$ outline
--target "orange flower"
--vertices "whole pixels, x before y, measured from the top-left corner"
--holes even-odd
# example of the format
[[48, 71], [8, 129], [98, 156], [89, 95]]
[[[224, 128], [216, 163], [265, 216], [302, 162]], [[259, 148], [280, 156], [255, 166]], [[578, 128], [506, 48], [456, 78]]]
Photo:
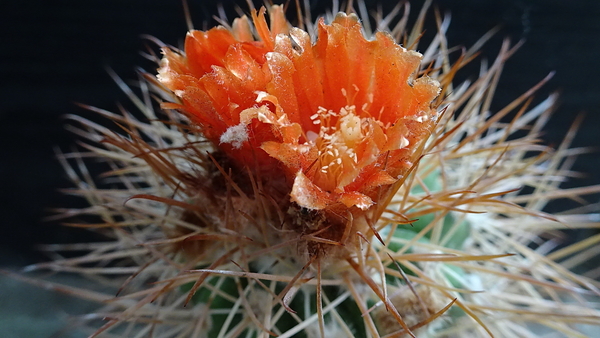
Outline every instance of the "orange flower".
[[165, 49], [158, 79], [180, 98], [180, 103], [165, 105], [184, 112], [200, 127], [203, 134], [239, 165], [247, 167], [260, 175], [275, 175], [283, 170], [287, 179], [291, 200], [304, 208], [321, 210], [333, 207], [368, 209], [390, 190], [398, 180], [405, 176], [419, 154], [419, 145], [428, 137], [437, 115], [431, 104], [440, 91], [438, 82], [427, 77], [416, 78], [422, 54], [402, 48], [387, 34], [378, 32], [371, 41], [365, 38], [358, 17], [340, 13], [330, 25], [322, 19], [318, 22], [318, 37], [314, 43], [308, 33], [298, 28], [290, 28], [281, 6], [273, 6], [270, 11], [270, 27], [265, 20], [265, 8], [252, 14], [256, 36], [252, 33], [250, 20], [246, 17], [236, 19], [231, 28], [217, 27], [205, 32], [190, 31], [185, 42], [185, 54]]

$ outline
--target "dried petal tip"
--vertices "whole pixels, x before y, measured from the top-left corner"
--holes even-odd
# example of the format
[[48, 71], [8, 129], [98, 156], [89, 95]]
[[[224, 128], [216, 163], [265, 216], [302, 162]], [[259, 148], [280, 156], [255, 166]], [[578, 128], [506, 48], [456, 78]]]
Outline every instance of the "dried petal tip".
[[386, 33], [377, 33], [372, 41], [366, 40], [357, 16], [339, 13], [331, 24], [326, 24], [322, 18], [318, 23], [318, 37], [313, 44], [308, 33], [298, 28], [289, 28], [281, 7], [273, 6], [270, 11], [270, 29], [266, 22], [264, 9], [252, 16], [257, 35], [253, 35], [247, 17], [238, 18], [230, 31], [220, 26], [206, 32], [194, 31], [188, 33], [185, 44], [185, 55], [165, 49], [158, 79], [181, 99], [181, 103], [170, 107], [184, 111], [201, 129], [203, 134], [238, 164], [255, 170], [257, 174], [269, 174], [283, 169], [289, 185], [291, 200], [303, 208], [320, 210], [334, 206], [367, 210], [406, 173], [420, 154], [416, 151], [430, 132], [437, 115], [431, 103], [440, 92], [439, 82], [426, 77], [416, 78], [422, 55], [402, 48]]

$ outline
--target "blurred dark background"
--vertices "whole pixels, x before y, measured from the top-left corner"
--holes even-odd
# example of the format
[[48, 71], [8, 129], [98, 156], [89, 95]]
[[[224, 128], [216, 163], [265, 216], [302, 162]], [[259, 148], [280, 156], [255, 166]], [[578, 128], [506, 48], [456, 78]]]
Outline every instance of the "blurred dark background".
[[[54, 155], [54, 146], [69, 151], [77, 137], [64, 130], [61, 116], [67, 114], [89, 114], [73, 103], [79, 102], [115, 111], [118, 102], [128, 101], [107, 74], [105, 67], [110, 67], [124, 79], [134, 79], [137, 65], [151, 71], [157, 67], [139, 55], [147, 43], [140, 36], [147, 33], [169, 44], [179, 45], [185, 36], [186, 28], [181, 1], [119, 0], [31, 0], [27, 1], [4, 1], [0, 7], [0, 35], [2, 43], [2, 55], [0, 66], [0, 266], [20, 266], [44, 259], [34, 248], [39, 243], [72, 242], [89, 238], [85, 232], [61, 227], [58, 223], [42, 221], [51, 208], [83, 204], [61, 194], [58, 189], [71, 187]], [[575, 146], [600, 146], [600, 68], [597, 63], [600, 59], [600, 1], [534, 0], [504, 0], [492, 1], [470, 0], [439, 0], [436, 5], [444, 12], [451, 11], [452, 23], [448, 34], [450, 45], [471, 45], [483, 34], [499, 24], [502, 30], [486, 46], [482, 54], [491, 60], [495, 57], [503, 37], [509, 37], [514, 42], [526, 38], [526, 43], [507, 64], [498, 89], [495, 107], [501, 107], [528, 89], [554, 70], [557, 74], [536, 96], [538, 102], [554, 91], [561, 91], [561, 104], [544, 135], [546, 143], [558, 145], [578, 113], [586, 112], [587, 116], [575, 140]], [[599, 184], [600, 153], [582, 156], [574, 169], [589, 175], [567, 184], [572, 186]], [[216, 1], [207, 4], [197, 0], [188, 0], [196, 28], [202, 28], [202, 22], [215, 23], [210, 17], [216, 13]], [[234, 7], [234, 1], [224, 1], [224, 9], [230, 12]], [[412, 1], [413, 14], [420, 10], [421, 1]], [[435, 31], [433, 15], [429, 15], [428, 31]], [[320, 1], [314, 8], [328, 8], [330, 1]], [[384, 11], [389, 11], [395, 2], [383, 1]], [[599, 196], [588, 196], [589, 202], [598, 202]], [[242, 0], [236, 2], [245, 7]], [[379, 2], [367, 1], [372, 5]]]

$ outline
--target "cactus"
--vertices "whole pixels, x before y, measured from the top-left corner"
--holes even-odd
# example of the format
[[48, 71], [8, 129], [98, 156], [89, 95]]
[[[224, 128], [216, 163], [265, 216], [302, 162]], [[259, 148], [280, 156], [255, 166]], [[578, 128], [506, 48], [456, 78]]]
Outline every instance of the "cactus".
[[[72, 192], [88, 200], [89, 208], [65, 210], [64, 217], [91, 216], [98, 222], [70, 224], [95, 229], [110, 240], [86, 245], [82, 256], [35, 265], [32, 269], [78, 272], [115, 286], [118, 296], [71, 288], [62, 289], [104, 303], [85, 325], [93, 336], [154, 337], [497, 337], [536, 336], [540, 327], [569, 336], [584, 336], [582, 327], [600, 322], [598, 283], [572, 271], [566, 257], [591, 255], [599, 235], [549, 254], [543, 243], [543, 233], [557, 229], [597, 226], [590, 215], [575, 212], [552, 215], [543, 211], [548, 201], [598, 191], [599, 187], [566, 190], [558, 187], [570, 158], [568, 139], [555, 150], [538, 143], [538, 136], [557, 101], [554, 94], [533, 107], [530, 99], [546, 78], [501, 110], [490, 113], [490, 105], [503, 65], [515, 50], [505, 41], [494, 63], [483, 65], [476, 81], [454, 82], [454, 75], [477, 56], [474, 49], [453, 57], [444, 38], [448, 19], [438, 19], [439, 30], [430, 45], [418, 47], [427, 3], [411, 29], [401, 14], [404, 4], [379, 21], [379, 32], [362, 25], [357, 13], [330, 14], [295, 28], [286, 19], [283, 6], [269, 6], [207, 31], [189, 31], [183, 50], [163, 45], [157, 74], [141, 72], [138, 93], [114, 77], [140, 111], [115, 113], [89, 106], [92, 111], [114, 122], [113, 130], [79, 116], [70, 117], [76, 132], [86, 140], [82, 150], [58, 156], [76, 187]], [[109, 185], [98, 186], [84, 167], [89, 157], [103, 160], [111, 169], [99, 178]], [[384, 26], [397, 18], [396, 26]]]

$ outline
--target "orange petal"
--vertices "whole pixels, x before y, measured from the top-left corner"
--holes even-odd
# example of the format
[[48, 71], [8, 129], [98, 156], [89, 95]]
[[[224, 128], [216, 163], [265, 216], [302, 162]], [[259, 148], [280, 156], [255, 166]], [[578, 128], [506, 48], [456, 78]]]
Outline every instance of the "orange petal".
[[362, 210], [366, 210], [371, 207], [374, 203], [372, 199], [365, 195], [358, 192], [354, 191], [352, 192], [344, 193], [339, 197], [339, 201], [349, 208], [356, 206]]
[[297, 174], [294, 181], [290, 195], [291, 197], [291, 201], [296, 203], [302, 207], [309, 209], [313, 209], [320, 210], [324, 209], [333, 202], [329, 193], [323, 191], [317, 186], [300, 171]]

